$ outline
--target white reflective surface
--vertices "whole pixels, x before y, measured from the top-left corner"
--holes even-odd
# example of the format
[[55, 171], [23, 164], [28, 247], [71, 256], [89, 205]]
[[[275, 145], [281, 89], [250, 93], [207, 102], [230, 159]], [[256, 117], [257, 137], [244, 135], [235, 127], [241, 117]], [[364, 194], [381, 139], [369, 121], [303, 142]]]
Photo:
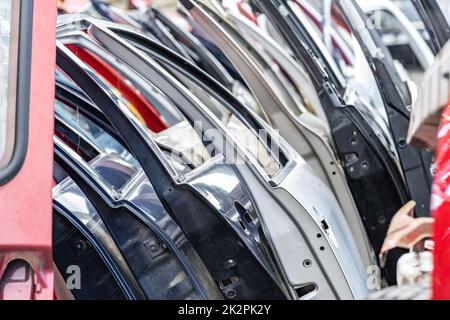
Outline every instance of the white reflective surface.
[[11, 6], [11, 0], [0, 0], [0, 161], [5, 153], [6, 141], [6, 130], [8, 103], [7, 95], [8, 89], [9, 54], [10, 42], [10, 36]]

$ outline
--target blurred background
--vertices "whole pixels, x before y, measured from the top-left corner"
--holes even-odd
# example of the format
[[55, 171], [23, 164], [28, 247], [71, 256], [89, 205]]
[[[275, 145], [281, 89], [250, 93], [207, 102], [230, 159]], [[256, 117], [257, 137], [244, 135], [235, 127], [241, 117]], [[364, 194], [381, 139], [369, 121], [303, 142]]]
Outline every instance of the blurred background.
[[[155, 6], [162, 9], [166, 8], [168, 9], [172, 8], [176, 6], [177, 0], [106, 0], [104, 1], [118, 6], [122, 8], [127, 9], [135, 7], [138, 7], [150, 4], [150, 3]], [[70, 12], [71, 11], [77, 11], [81, 4], [85, 3], [87, 5], [89, 2], [89, 0], [57, 0], [60, 7], [64, 7], [66, 11]]]

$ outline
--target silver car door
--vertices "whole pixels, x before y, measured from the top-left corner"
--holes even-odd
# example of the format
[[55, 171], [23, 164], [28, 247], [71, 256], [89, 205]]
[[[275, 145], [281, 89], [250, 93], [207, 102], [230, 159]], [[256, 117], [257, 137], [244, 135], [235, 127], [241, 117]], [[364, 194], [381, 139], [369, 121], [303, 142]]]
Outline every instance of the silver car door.
[[[112, 32], [93, 23], [89, 31], [109, 50], [128, 62], [150, 80], [157, 83], [177, 104], [184, 114], [188, 115], [195, 121], [201, 121], [203, 125], [203, 132], [213, 131], [221, 137], [213, 140], [214, 145], [226, 158], [228, 163], [235, 163], [236, 159], [240, 165], [232, 165], [242, 179], [257, 208], [258, 218], [269, 242], [284, 278], [293, 297], [302, 292], [300, 288], [313, 285], [309, 297], [359, 298], [365, 296], [367, 289], [365, 281], [365, 268], [360, 257], [357, 246], [345, 219], [333, 195], [295, 151], [281, 140], [279, 145], [283, 160], [279, 163], [284, 167], [271, 178], [248, 151], [244, 150], [218, 119], [187, 90], [183, 90], [178, 81], [142, 53], [126, 43], [117, 39]], [[300, 256], [305, 254], [313, 259], [303, 260], [303, 268], [298, 269], [298, 259], [292, 256], [292, 252], [298, 252]], [[272, 138], [272, 141], [277, 141], [275, 132], [262, 122], [260, 124]], [[299, 189], [298, 181], [311, 181]], [[228, 147], [238, 159], [233, 158], [226, 150]], [[312, 245], [318, 241], [323, 244], [318, 247]], [[326, 280], [332, 275], [333, 281]], [[177, 182], [183, 184], [184, 178]], [[295, 238], [290, 239], [287, 233]], [[148, 175], [154, 174], [149, 170]]]
[[370, 246], [362, 224], [361, 219], [347, 184], [345, 175], [334, 152], [327, 134], [320, 122], [318, 128], [311, 124], [317, 119], [311, 114], [305, 111], [296, 117], [278, 96], [276, 92], [271, 85], [271, 81], [266, 72], [262, 70], [241, 45], [237, 44], [201, 7], [197, 6], [190, 13], [198, 23], [203, 25], [205, 31], [209, 33], [212, 38], [217, 39], [217, 43], [227, 55], [229, 59], [237, 65], [243, 76], [259, 101], [264, 101], [260, 104], [276, 129], [280, 130], [280, 135], [290, 143], [294, 148], [316, 171], [319, 176], [335, 194], [356, 238], [358, 238], [358, 245], [366, 263], [372, 260], [370, 252]]

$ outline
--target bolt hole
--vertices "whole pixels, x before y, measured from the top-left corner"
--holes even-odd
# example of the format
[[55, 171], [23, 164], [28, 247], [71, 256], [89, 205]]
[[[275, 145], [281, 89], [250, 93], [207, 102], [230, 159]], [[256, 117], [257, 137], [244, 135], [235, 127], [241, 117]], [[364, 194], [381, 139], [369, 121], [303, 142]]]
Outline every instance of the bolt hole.
[[308, 268], [312, 265], [312, 261], [308, 259], [307, 259], [303, 261], [303, 266], [306, 268]]
[[407, 144], [406, 139], [402, 138], [400, 140], [399, 138], [398, 144], [400, 148], [406, 148], [407, 146]]
[[228, 299], [232, 299], [236, 297], [237, 296], [237, 292], [234, 290], [230, 290], [226, 292], [226, 296]]
[[225, 267], [229, 269], [233, 268], [236, 264], [236, 262], [232, 259], [228, 259], [225, 263]]

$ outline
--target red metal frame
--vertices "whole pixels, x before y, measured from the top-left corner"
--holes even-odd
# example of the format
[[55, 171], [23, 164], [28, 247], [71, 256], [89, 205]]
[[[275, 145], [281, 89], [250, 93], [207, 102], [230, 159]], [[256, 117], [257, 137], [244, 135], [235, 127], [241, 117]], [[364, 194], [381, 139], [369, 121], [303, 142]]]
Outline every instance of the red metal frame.
[[34, 6], [31, 76], [30, 92], [29, 135], [28, 150], [24, 164], [20, 171], [15, 178], [5, 185], [0, 187], [0, 279], [11, 260], [25, 260], [33, 270], [32, 285], [19, 287], [13, 283], [4, 287], [0, 292], [0, 296], [5, 298], [24, 299], [53, 299], [52, 227], [52, 197], [51, 193], [53, 170], [53, 124], [55, 49], [56, 14], [57, 10], [56, 1], [46, 1], [36, 0]]
[[118, 72], [112, 68], [102, 59], [96, 55], [84, 49], [72, 44], [66, 46], [83, 61], [92, 68], [122, 94], [124, 98], [130, 102], [137, 110], [142, 117], [149, 129], [157, 133], [162, 131], [168, 128], [168, 126], [159, 113], [147, 100], [139, 91], [132, 87], [128, 81]]
[[435, 244], [434, 251], [433, 292], [433, 299], [450, 299], [450, 193], [448, 193], [450, 185], [450, 102], [449, 106], [444, 110], [438, 134], [438, 145], [436, 153], [436, 172], [433, 185], [433, 196], [432, 200], [433, 214], [435, 218], [434, 235]]

